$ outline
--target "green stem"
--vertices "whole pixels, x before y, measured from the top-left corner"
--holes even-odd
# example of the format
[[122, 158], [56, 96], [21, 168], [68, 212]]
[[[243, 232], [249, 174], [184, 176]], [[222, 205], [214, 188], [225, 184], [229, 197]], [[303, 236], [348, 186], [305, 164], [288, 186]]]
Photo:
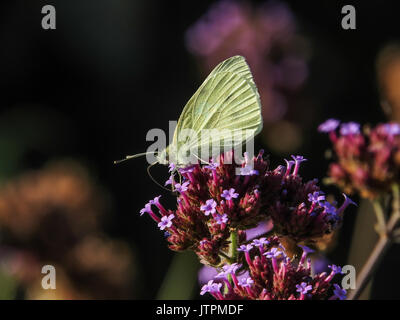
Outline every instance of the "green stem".
[[385, 233], [385, 229], [386, 223], [385, 215], [379, 200], [373, 200], [372, 202], [376, 216], [378, 225], [378, 233], [381, 234]]
[[400, 214], [400, 194], [399, 185], [397, 184], [393, 184], [392, 186], [393, 200], [392, 211], [393, 209], [392, 215], [395, 215], [397, 218]]
[[230, 238], [231, 243], [230, 246], [230, 253], [231, 259], [235, 262], [237, 262], [237, 255], [238, 237], [238, 233], [236, 229], [234, 229], [231, 231]]
[[373, 274], [374, 274], [391, 243], [387, 236], [383, 235], [380, 238], [374, 249], [366, 262], [357, 278], [356, 285], [356, 289], [349, 294], [348, 300], [355, 300], [359, 298], [362, 293], [369, 282]]
[[[393, 241], [393, 235], [396, 230], [396, 227], [400, 219], [400, 193], [399, 186], [395, 183], [392, 187], [393, 202], [391, 207], [392, 211], [389, 219], [387, 223], [385, 222], [383, 231], [380, 235], [380, 238], [374, 249], [366, 262], [357, 278], [356, 285], [356, 289], [349, 295], [348, 300], [353, 300], [358, 299], [369, 282], [371, 278], [376, 271], [379, 265], [387, 251], [391, 245]], [[380, 211], [382, 209], [379, 204]], [[377, 217], [379, 214], [377, 211]]]

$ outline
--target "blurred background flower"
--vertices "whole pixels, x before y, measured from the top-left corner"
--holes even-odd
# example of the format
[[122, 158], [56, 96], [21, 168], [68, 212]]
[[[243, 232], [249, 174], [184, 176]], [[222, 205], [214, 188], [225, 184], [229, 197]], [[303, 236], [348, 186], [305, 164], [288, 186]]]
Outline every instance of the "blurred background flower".
[[186, 33], [186, 45], [188, 49], [197, 59], [202, 75], [206, 76], [219, 62], [231, 56], [242, 55], [246, 58], [251, 69], [261, 97], [263, 118], [266, 126], [263, 133], [265, 141], [269, 147], [278, 152], [290, 152], [296, 150], [301, 144], [301, 129], [298, 123], [288, 120], [298, 112], [299, 104], [296, 98], [307, 78], [308, 72], [307, 60], [310, 54], [307, 40], [298, 33], [296, 21], [293, 13], [285, 2], [269, 1], [259, 5], [254, 5], [249, 2], [243, 2], [228, 0], [222, 0], [211, 5], [207, 13], [189, 28]]
[[[5, 184], [0, 190], [0, 221], [1, 239], [0, 250], [3, 261], [3, 271], [16, 278], [22, 290], [21, 294], [31, 299], [46, 298], [62, 298], [66, 299], [79, 298], [126, 298], [131, 297], [134, 267], [132, 254], [127, 245], [103, 235], [100, 228], [99, 220], [107, 205], [107, 194], [93, 183], [86, 169], [73, 161], [51, 163], [43, 169], [27, 172]], [[41, 286], [42, 275], [41, 268], [47, 264], [56, 266], [57, 291], [43, 290]]]

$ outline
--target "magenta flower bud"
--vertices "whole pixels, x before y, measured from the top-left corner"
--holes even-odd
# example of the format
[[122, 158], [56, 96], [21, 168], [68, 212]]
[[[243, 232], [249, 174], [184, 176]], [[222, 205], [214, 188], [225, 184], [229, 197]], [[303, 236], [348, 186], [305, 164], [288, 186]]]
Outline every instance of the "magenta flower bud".
[[299, 168], [300, 168], [300, 163], [308, 160], [306, 159], [302, 156], [295, 156], [293, 155], [291, 156], [295, 163], [295, 166], [293, 172], [293, 176], [297, 176]]
[[174, 177], [172, 174], [166, 182], [165, 181], [165, 186], [169, 185], [173, 185], [175, 184]]
[[217, 299], [223, 298], [220, 292], [222, 285], [221, 283], [215, 283], [213, 282], [215, 281], [211, 280], [201, 288], [201, 290], [200, 294], [203, 295], [206, 293], [210, 293], [211, 294]]
[[162, 215], [167, 215], [168, 213], [168, 211], [160, 204], [159, 200], [161, 197], [162, 196], [158, 196], [156, 197], [152, 200], [149, 201], [149, 203], [156, 206], [159, 210]]
[[347, 207], [351, 204], [357, 206], [357, 204], [353, 201], [345, 194], [343, 192], [342, 196], [343, 195], [345, 199], [341, 207], [337, 210], [337, 214], [341, 215]]
[[252, 263], [249, 252], [250, 252], [253, 247], [253, 245], [252, 244], [248, 244], [246, 245], [241, 245], [237, 250], [245, 253], [245, 257], [246, 261], [250, 267], [251, 265], [252, 267]]
[[148, 213], [155, 222], [160, 222], [160, 218], [152, 211], [151, 206], [151, 202], [150, 202], [146, 204], [144, 208], [140, 210], [140, 213], [141, 217], [144, 213]]
[[290, 172], [292, 167], [295, 163], [295, 162], [291, 160], [289, 161], [285, 159], [284, 160], [286, 163], [286, 169], [284, 177], [285, 179], [289, 174], [290, 176]]
[[314, 251], [314, 250], [306, 246], [302, 245], [298, 245], [303, 251], [299, 264], [303, 264], [306, 258], [309, 253], [313, 253]]

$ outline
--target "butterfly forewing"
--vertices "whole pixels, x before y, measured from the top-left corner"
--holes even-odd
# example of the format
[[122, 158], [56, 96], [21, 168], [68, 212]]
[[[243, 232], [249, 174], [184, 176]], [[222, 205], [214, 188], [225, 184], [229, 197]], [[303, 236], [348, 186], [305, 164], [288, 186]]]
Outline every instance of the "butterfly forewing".
[[[224, 61], [217, 66], [206, 79], [186, 105], [179, 119], [174, 135], [173, 141], [169, 148], [170, 152], [174, 151], [174, 155], [170, 154], [171, 159], [180, 165], [188, 164], [188, 155], [193, 154], [198, 158], [202, 151], [208, 150], [210, 156], [219, 154], [220, 152], [244, 143], [260, 132], [262, 128], [262, 122], [260, 98], [249, 68], [243, 57], [235, 56]], [[199, 158], [209, 161], [203, 157]]]

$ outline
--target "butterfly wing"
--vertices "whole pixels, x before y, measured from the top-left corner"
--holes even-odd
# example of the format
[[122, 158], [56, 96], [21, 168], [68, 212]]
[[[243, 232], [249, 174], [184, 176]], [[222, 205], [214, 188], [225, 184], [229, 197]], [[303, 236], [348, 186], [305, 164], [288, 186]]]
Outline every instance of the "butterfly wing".
[[[261, 105], [259, 95], [250, 70], [244, 58], [240, 56], [234, 56], [222, 62], [213, 70], [186, 105], [178, 121], [172, 142], [168, 149], [171, 154], [172, 150], [176, 153], [175, 160], [178, 164], [185, 165], [181, 155], [188, 152], [200, 154], [203, 147], [210, 147], [211, 154], [242, 144], [253, 137], [261, 131], [262, 127]], [[214, 143], [210, 144], [211, 139]]]

